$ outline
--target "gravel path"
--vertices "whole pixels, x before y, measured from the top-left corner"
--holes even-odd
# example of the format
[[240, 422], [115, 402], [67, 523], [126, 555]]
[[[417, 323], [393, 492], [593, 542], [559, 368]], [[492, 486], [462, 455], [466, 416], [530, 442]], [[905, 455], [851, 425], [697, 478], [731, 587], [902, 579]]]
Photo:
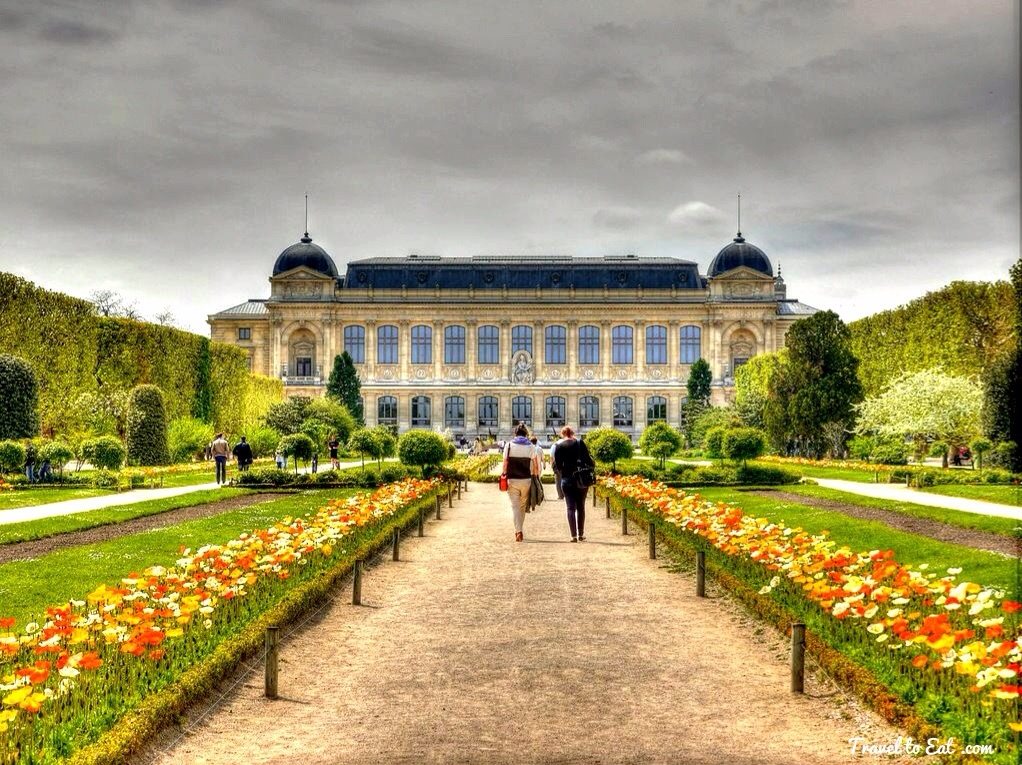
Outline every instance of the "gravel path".
[[193, 709], [191, 732], [168, 731], [136, 760], [167, 765], [234, 762], [323, 764], [416, 763], [725, 763], [734, 765], [849, 762], [851, 736], [879, 744], [893, 743], [899, 734], [822, 680], [808, 676], [806, 696], [789, 694], [786, 640], [744, 615], [725, 597], [695, 598], [692, 578], [670, 572], [645, 556], [645, 535], [621, 538], [619, 523], [591, 510], [587, 543], [569, 544], [561, 504], [551, 501], [526, 518], [526, 543], [515, 544], [506, 500], [493, 485], [472, 484], [470, 493], [438, 522], [429, 522], [426, 540], [407, 539], [401, 563], [381, 562], [368, 571], [363, 582], [363, 607], [352, 607], [345, 591], [313, 623], [282, 643], [279, 701], [262, 698], [262, 672], [239, 676], [241, 683], [200, 722], [201, 709]]

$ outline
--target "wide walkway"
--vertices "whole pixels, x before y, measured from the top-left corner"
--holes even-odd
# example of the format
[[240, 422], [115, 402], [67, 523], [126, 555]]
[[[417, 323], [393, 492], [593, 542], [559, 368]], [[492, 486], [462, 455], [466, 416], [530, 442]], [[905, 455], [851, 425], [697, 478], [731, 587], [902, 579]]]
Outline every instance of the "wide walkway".
[[381, 561], [364, 575], [362, 608], [350, 605], [350, 586], [314, 621], [281, 644], [280, 700], [263, 698], [261, 669], [251, 673], [213, 710], [184, 734], [169, 730], [136, 762], [169, 765], [234, 762], [368, 765], [381, 763], [728, 763], [734, 765], [850, 762], [849, 738], [858, 735], [875, 744], [893, 743], [898, 734], [834, 689], [809, 678], [805, 697], [790, 694], [786, 640], [746, 617], [724, 597], [695, 598], [692, 577], [670, 572], [646, 556], [646, 534], [621, 537], [619, 520], [606, 520], [603, 509], [590, 512], [586, 543], [569, 543], [562, 504], [553, 499], [527, 518], [524, 543], [515, 544], [506, 499], [493, 485], [472, 484], [464, 499], [427, 526], [427, 539], [410, 538], [402, 545], [403, 562]]
[[813, 477], [814, 481], [823, 487], [870, 497], [960, 511], [1022, 520], [1022, 507], [960, 497], [936, 494], [907, 487], [901, 484], [877, 483], [870, 483], [833, 479], [817, 478]]

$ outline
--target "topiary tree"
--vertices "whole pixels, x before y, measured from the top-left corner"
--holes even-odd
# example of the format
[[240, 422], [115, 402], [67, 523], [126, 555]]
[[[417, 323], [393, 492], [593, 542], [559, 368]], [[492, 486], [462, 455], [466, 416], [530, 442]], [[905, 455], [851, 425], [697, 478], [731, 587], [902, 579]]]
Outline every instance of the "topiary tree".
[[119, 470], [126, 460], [127, 452], [123, 443], [117, 438], [113, 436], [102, 436], [83, 442], [80, 448], [79, 458], [83, 461], [87, 461], [97, 469], [106, 470]]
[[749, 459], [755, 459], [764, 453], [766, 444], [766, 436], [760, 429], [747, 427], [730, 429], [723, 435], [722, 450], [724, 456], [736, 462], [741, 461], [744, 467]]
[[39, 430], [38, 407], [38, 384], [32, 366], [22, 358], [7, 354], [0, 354], [0, 439], [30, 438], [36, 436]]
[[433, 469], [439, 466], [447, 459], [448, 451], [446, 439], [441, 435], [432, 431], [418, 430], [411, 430], [402, 435], [398, 441], [398, 456], [401, 462], [407, 466], [420, 466], [423, 477], [427, 476], [427, 469]]
[[640, 448], [645, 455], [657, 458], [661, 469], [665, 466], [666, 459], [675, 453], [681, 448], [683, 441], [682, 435], [676, 430], [664, 421], [656, 421], [645, 428], [640, 438], [639, 443]]
[[41, 460], [49, 460], [52, 466], [56, 468], [58, 475], [62, 476], [64, 466], [75, 457], [74, 451], [66, 442], [58, 440], [54, 440], [43, 445], [38, 453]]
[[621, 459], [626, 459], [632, 456], [633, 448], [630, 438], [626, 435], [612, 428], [605, 427], [595, 429], [586, 434], [585, 442], [592, 457], [599, 462], [611, 464], [611, 469], [616, 471], [616, 462]]
[[395, 456], [397, 449], [397, 439], [387, 426], [379, 425], [371, 429], [372, 434], [378, 445], [377, 454], [377, 458], [378, 464], [382, 465], [383, 460]]
[[335, 356], [333, 367], [327, 383], [327, 396], [343, 404], [359, 425], [364, 424], [361, 400], [360, 383], [352, 357], [346, 350], [341, 355]]
[[20, 442], [9, 440], [0, 441], [0, 472], [7, 473], [20, 471], [25, 464], [26, 456], [26, 451], [24, 446]]
[[312, 458], [315, 446], [311, 438], [307, 435], [303, 433], [285, 435], [280, 440], [277, 449], [285, 458], [294, 458], [295, 474], [298, 474], [298, 461], [308, 462]]
[[983, 456], [992, 449], [993, 445], [988, 438], [980, 437], [973, 440], [970, 444], [970, 449], [973, 455], [974, 463], [979, 470], [983, 470]]
[[203, 451], [207, 444], [211, 442], [214, 435], [213, 426], [198, 418], [185, 417], [172, 420], [168, 427], [168, 446], [171, 460], [175, 463], [187, 462]]
[[164, 465], [170, 462], [168, 444], [166, 415], [163, 394], [158, 386], [146, 384], [137, 386], [130, 392], [128, 408], [126, 440], [128, 457], [131, 462], [141, 465]]
[[367, 456], [371, 458], [378, 458], [378, 454], [380, 447], [380, 442], [376, 437], [372, 430], [362, 427], [353, 431], [349, 437], [348, 442], [348, 449], [359, 454], [361, 457], [363, 472], [365, 467], [365, 459]]
[[703, 450], [705, 455], [713, 459], [718, 459], [724, 456], [723, 447], [724, 436], [731, 429], [725, 426], [719, 425], [708, 429], [703, 439]]

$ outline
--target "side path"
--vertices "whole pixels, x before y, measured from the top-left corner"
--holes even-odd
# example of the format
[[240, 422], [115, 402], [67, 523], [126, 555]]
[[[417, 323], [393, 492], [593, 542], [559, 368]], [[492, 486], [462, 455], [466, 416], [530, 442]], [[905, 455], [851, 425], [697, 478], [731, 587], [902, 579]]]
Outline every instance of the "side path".
[[363, 607], [352, 607], [346, 591], [315, 622], [281, 646], [280, 699], [268, 702], [262, 695], [262, 672], [253, 672], [185, 736], [169, 730], [137, 763], [357, 763], [731, 763], [736, 764], [849, 763], [851, 736], [880, 744], [892, 743], [899, 734], [831, 688], [807, 676], [807, 696], [790, 695], [785, 643], [741, 614], [724, 598], [696, 599], [693, 579], [669, 572], [645, 556], [645, 534], [621, 538], [619, 523], [591, 510], [586, 543], [568, 543], [562, 505], [552, 500], [526, 518], [526, 541], [516, 545], [505, 497], [493, 485], [473, 484], [464, 500], [428, 526], [426, 540], [410, 538], [402, 545], [403, 562], [384, 561], [370, 569], [363, 580]]
[[869, 497], [905, 502], [934, 507], [1022, 520], [1022, 508], [998, 503], [948, 495], [935, 494], [917, 490], [898, 484], [877, 484], [836, 479], [812, 478], [815, 482], [824, 487]]

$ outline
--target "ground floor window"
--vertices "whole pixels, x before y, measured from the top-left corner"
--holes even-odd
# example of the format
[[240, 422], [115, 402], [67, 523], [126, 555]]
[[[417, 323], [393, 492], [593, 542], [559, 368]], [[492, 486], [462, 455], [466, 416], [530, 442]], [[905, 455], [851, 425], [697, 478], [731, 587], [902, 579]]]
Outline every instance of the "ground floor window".
[[465, 428], [465, 401], [463, 397], [457, 396], [449, 397], [445, 400], [445, 408], [444, 419], [445, 427], [452, 428]]
[[546, 397], [545, 407], [546, 411], [546, 427], [558, 430], [565, 425], [566, 413], [566, 402], [564, 397], [556, 396]]
[[498, 426], [499, 404], [497, 398], [493, 396], [484, 396], [479, 398], [477, 407], [478, 411], [478, 426], [481, 428], [489, 428], [496, 429]]
[[652, 396], [647, 399], [647, 424], [657, 421], [667, 421], [667, 399], [661, 396]]
[[416, 396], [411, 399], [411, 428], [427, 428], [431, 426], [431, 401], [429, 397], [423, 396]]
[[613, 423], [614, 427], [633, 427], [633, 402], [632, 397], [620, 396], [613, 399]]
[[599, 399], [593, 396], [584, 396], [579, 398], [579, 421], [580, 427], [599, 427]]
[[396, 427], [398, 423], [398, 407], [397, 398], [393, 396], [382, 396], [377, 399], [377, 420], [378, 424], [390, 427]]
[[532, 424], [532, 401], [531, 397], [521, 396], [512, 398], [512, 427], [520, 423], [529, 426]]

